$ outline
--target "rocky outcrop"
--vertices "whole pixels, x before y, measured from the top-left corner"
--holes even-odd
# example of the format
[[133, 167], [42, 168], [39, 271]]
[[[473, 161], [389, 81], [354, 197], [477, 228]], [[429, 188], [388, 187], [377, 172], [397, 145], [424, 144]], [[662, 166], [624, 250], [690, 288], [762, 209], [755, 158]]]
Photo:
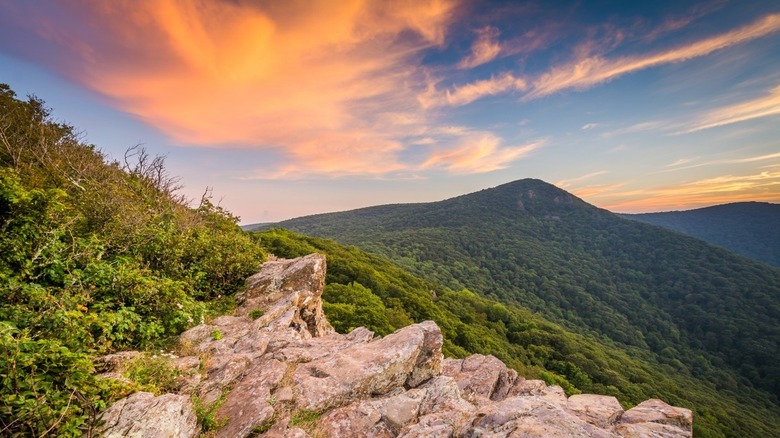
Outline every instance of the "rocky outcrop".
[[[247, 281], [247, 289], [238, 295], [239, 306], [234, 316], [224, 316], [186, 331], [180, 338], [182, 356], [171, 361], [184, 375], [177, 393], [157, 396], [149, 393], [136, 393], [119, 401], [103, 413], [100, 432], [106, 436], [159, 436], [192, 437], [199, 435], [192, 402], [197, 400], [200, 410], [213, 416], [211, 436], [224, 437], [258, 436], [284, 438], [333, 437], [691, 437], [692, 411], [651, 399], [625, 412], [614, 397], [578, 394], [567, 398], [562, 389], [539, 380], [526, 380], [493, 356], [475, 355], [462, 359], [442, 359], [442, 333], [433, 321], [408, 326], [380, 339], [362, 327], [346, 335], [335, 333], [322, 313], [321, 298], [325, 275], [325, 256], [314, 254], [300, 259], [271, 261]], [[139, 357], [134, 352], [106, 357], [107, 376], [121, 376], [122, 361]]]
[[156, 397], [152, 394], [147, 392], [137, 392], [116, 402], [102, 414], [103, 425], [98, 429], [99, 435], [107, 437], [183, 437], [196, 436], [200, 431], [197, 425], [195, 413], [188, 397], [174, 394], [166, 394]]

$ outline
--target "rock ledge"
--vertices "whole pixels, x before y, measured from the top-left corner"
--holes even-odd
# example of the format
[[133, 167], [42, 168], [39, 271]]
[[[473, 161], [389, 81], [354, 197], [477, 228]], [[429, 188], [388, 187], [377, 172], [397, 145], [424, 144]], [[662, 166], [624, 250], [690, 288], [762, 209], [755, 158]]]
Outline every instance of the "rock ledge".
[[[648, 400], [625, 412], [614, 397], [595, 395], [577, 395], [567, 398], [560, 387], [546, 385], [543, 381], [524, 379], [493, 356], [473, 355], [464, 359], [443, 359], [441, 332], [434, 322], [428, 321], [406, 327], [383, 338], [375, 338], [371, 332], [361, 327], [346, 335], [336, 334], [322, 313], [321, 298], [325, 276], [325, 257], [319, 253], [296, 259], [266, 262], [258, 273], [248, 279], [246, 290], [238, 294], [239, 306], [234, 316], [223, 316], [182, 333], [180, 343], [187, 356], [176, 358], [174, 362], [186, 375], [177, 394], [135, 393], [117, 402], [102, 414], [102, 436], [142, 436], [197, 437], [200, 433], [192, 400], [213, 411], [220, 427], [213, 434], [217, 437], [241, 437], [256, 436], [286, 438], [330, 437], [692, 437], [692, 415], [689, 409], [673, 407], [659, 400]], [[120, 370], [123, 358], [135, 358], [135, 353], [112, 356], [105, 362]]]

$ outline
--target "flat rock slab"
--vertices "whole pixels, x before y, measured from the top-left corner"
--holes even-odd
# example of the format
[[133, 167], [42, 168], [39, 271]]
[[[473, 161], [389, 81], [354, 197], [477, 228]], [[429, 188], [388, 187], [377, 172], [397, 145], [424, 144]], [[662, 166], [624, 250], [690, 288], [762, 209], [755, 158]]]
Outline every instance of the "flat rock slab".
[[293, 377], [293, 388], [298, 408], [317, 411], [346, 405], [355, 399], [384, 394], [405, 386], [414, 387], [440, 373], [442, 357], [441, 349], [442, 339], [440, 330], [435, 323], [429, 321], [403, 328], [381, 339], [345, 349], [336, 354], [326, 356], [298, 366]]
[[608, 428], [614, 425], [621, 417], [624, 411], [618, 400], [614, 397], [610, 396], [587, 394], [580, 394], [569, 397], [567, 403], [566, 408], [581, 419], [601, 428]]
[[200, 432], [194, 410], [189, 397], [175, 394], [166, 394], [156, 397], [152, 394], [147, 392], [137, 392], [116, 402], [101, 415], [101, 419], [105, 422], [98, 431], [99, 435], [105, 437], [178, 437], [185, 438], [198, 436]]

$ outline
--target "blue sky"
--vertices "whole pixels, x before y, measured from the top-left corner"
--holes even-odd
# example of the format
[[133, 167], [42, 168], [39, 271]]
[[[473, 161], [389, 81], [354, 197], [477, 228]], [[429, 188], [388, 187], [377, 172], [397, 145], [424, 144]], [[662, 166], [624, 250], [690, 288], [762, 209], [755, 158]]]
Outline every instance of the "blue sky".
[[0, 4], [0, 79], [21, 95], [36, 94], [54, 109], [54, 116], [83, 130], [85, 139], [116, 159], [130, 146], [142, 143], [151, 153], [165, 155], [171, 172], [181, 176], [186, 195], [198, 200], [206, 187], [212, 187], [215, 199], [247, 223], [274, 221], [302, 215], [385, 203], [435, 201], [527, 177], [540, 178], [576, 194], [592, 204], [618, 212], [674, 210], [747, 200], [780, 202], [780, 3], [773, 1], [640, 2], [608, 1], [502, 2], [441, 0], [421, 1], [346, 1], [140, 0], [47, 2], [18, 0]]

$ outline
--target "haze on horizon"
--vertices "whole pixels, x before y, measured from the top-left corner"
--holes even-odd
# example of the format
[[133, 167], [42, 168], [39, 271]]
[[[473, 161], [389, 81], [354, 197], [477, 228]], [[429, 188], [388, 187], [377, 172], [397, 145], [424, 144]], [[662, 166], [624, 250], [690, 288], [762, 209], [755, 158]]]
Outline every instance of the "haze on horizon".
[[118, 159], [128, 147], [141, 143], [152, 153], [166, 155], [171, 173], [182, 176], [186, 195], [198, 199], [207, 185], [219, 201], [246, 223], [269, 222], [303, 215], [389, 203], [434, 201], [524, 178], [538, 178], [554, 184], [597, 206], [618, 212], [679, 210], [737, 201], [780, 202], [780, 5], [771, 1], [572, 1], [359, 0], [327, 1], [172, 0], [33, 2], [13, 0], [0, 3], [0, 82], [7, 83], [20, 95], [34, 94], [45, 100], [57, 118], [84, 130], [85, 139]]

